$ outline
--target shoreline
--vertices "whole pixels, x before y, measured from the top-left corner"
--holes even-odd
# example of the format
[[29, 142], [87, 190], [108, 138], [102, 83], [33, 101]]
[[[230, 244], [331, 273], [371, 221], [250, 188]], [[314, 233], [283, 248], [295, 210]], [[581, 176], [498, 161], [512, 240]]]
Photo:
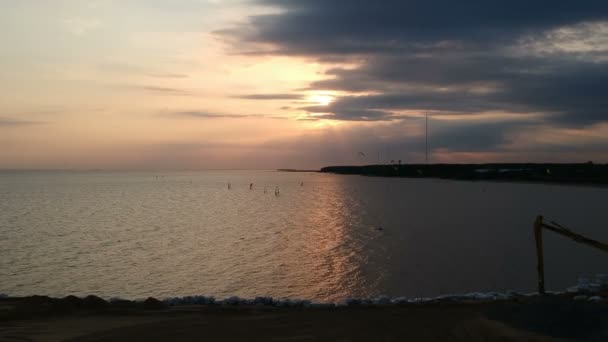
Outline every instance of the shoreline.
[[[463, 293], [445, 293], [430, 297], [410, 297], [402, 296], [392, 297], [385, 295], [380, 295], [373, 297], [349, 297], [345, 299], [333, 302], [317, 301], [309, 299], [265, 296], [257, 296], [253, 298], [234, 296], [219, 298], [214, 296], [198, 295], [177, 296], [160, 298], [150, 297], [130, 299], [114, 296], [99, 296], [95, 294], [90, 294], [84, 297], [68, 294], [63, 297], [55, 297], [47, 295], [28, 294], [15, 296], [5, 293], [0, 293], [0, 303], [8, 301], [27, 301], [31, 299], [37, 302], [44, 302], [50, 305], [66, 303], [70, 305], [75, 304], [86, 304], [91, 302], [122, 305], [127, 304], [140, 305], [149, 301], [160, 303], [165, 306], [195, 305], [222, 306], [263, 306], [278, 307], [326, 308], [356, 306], [427, 304], [448, 302], [505, 301], [524, 298], [543, 297], [537, 292], [525, 293], [509, 289], [504, 292], [492, 291], [479, 291]], [[608, 274], [598, 273], [590, 278], [579, 278], [578, 283], [560, 291], [549, 290], [545, 293], [550, 296], [558, 296], [566, 298], [585, 296], [589, 298], [600, 297], [597, 301], [608, 302]]]
[[182, 304], [172, 305], [150, 298], [142, 302], [122, 301], [107, 302], [97, 297], [78, 298], [71, 296], [61, 299], [38, 296], [0, 299], [0, 340], [61, 341], [130, 341], [134, 340], [175, 341], [207, 340], [214, 341], [260, 341], [279, 340], [330, 341], [342, 340], [355, 341], [391, 340], [508, 341], [562, 341], [569, 340], [598, 341], [608, 339], [608, 302], [577, 299], [578, 293], [562, 293], [543, 296], [514, 296], [510, 298], [493, 300], [483, 299], [438, 300], [431, 302], [388, 304], [384, 302], [370, 303], [353, 302], [339, 306], [276, 306], [269, 302], [264, 303], [261, 296], [258, 303], [242, 305], [236, 304]]
[[[105, 307], [125, 308], [152, 307], [202, 306], [222, 308], [241, 307], [263, 307], [286, 308], [322, 309], [353, 307], [399, 306], [414, 305], [427, 305], [451, 303], [471, 303], [520, 301], [520, 300], [544, 297], [537, 292], [529, 293], [510, 291], [505, 293], [492, 291], [488, 292], [473, 292], [461, 294], [445, 294], [433, 297], [396, 297], [382, 296], [367, 298], [350, 298], [337, 302], [319, 302], [303, 299], [277, 298], [265, 296], [260, 296], [253, 298], [244, 298], [235, 296], [219, 299], [213, 296], [200, 295], [162, 298], [148, 297], [144, 299], [125, 299], [118, 297], [103, 298], [96, 295], [88, 295], [84, 297], [69, 295], [62, 297], [54, 297], [43, 295], [10, 296], [5, 294], [0, 294], [0, 304], [11, 303], [19, 303], [41, 305], [45, 307], [55, 307], [60, 309], [86, 307], [94, 308]], [[608, 284], [590, 283], [571, 287], [564, 291], [546, 291], [546, 297], [553, 297], [594, 302], [600, 302], [608, 304]]]

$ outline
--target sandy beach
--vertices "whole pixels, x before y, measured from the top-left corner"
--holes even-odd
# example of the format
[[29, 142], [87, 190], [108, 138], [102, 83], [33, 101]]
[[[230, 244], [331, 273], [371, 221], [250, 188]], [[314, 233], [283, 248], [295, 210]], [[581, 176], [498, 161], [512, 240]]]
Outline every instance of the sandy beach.
[[552, 296], [544, 298], [536, 297], [492, 302], [426, 303], [428, 304], [302, 308], [278, 308], [270, 306], [165, 306], [153, 300], [143, 303], [126, 302], [109, 304], [92, 297], [84, 300], [68, 299], [57, 300], [46, 297], [1, 299], [0, 341], [245, 341], [454, 341], [604, 341], [608, 339], [608, 304], [574, 300], [563, 296]]

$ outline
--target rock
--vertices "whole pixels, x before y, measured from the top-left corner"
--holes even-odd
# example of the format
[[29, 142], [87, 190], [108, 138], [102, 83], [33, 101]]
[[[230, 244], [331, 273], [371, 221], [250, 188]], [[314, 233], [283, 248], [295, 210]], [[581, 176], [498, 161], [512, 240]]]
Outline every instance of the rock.
[[143, 306], [145, 309], [152, 310], [156, 310], [163, 309], [165, 308], [165, 304], [157, 299], [153, 298], [154, 297], [149, 297], [143, 302]]
[[256, 297], [253, 302], [255, 305], [268, 306], [272, 306], [273, 304], [273, 298], [271, 297]]
[[99, 309], [104, 308], [110, 304], [103, 299], [94, 295], [89, 295], [83, 299], [83, 306], [89, 309]]
[[376, 305], [387, 305], [391, 304], [391, 301], [389, 297], [387, 296], [381, 296], [372, 300], [373, 304]]
[[593, 292], [591, 293], [596, 293], [601, 291], [602, 287], [600, 284], [596, 283], [590, 283], [588, 286], [588, 291]]
[[72, 295], [70, 295], [60, 299], [54, 300], [53, 305], [53, 309], [60, 312], [70, 312], [77, 309], [83, 307], [84, 303], [83, 299]]
[[35, 295], [33, 296], [25, 297], [18, 301], [16, 308], [18, 312], [29, 314], [45, 314], [54, 311], [55, 307], [53, 299], [47, 296], [41, 296]]
[[346, 306], [359, 306], [361, 304], [361, 300], [354, 298], [347, 298], [345, 302]]
[[567, 292], [570, 293], [578, 293], [579, 291], [579, 290], [578, 286], [574, 286], [567, 288]]
[[594, 296], [587, 299], [591, 302], [602, 302], [603, 300], [603, 298], [599, 296]]
[[588, 298], [588, 296], [584, 295], [578, 295], [574, 297], [573, 296], [573, 300], [587, 300]]
[[72, 295], [69, 295], [60, 300], [62, 301], [66, 304], [75, 307], [79, 307], [83, 305], [83, 299], [80, 298]]
[[222, 301], [221, 304], [225, 305], [234, 306], [244, 304], [244, 300], [236, 296], [232, 296], [232, 297], [227, 298]]
[[399, 298], [394, 298], [391, 302], [392, 304], [397, 305], [403, 305], [408, 303], [408, 299], [404, 297], [397, 297]]
[[116, 297], [109, 299], [109, 302], [112, 307], [121, 308], [130, 308], [136, 305], [136, 303], [132, 301], [123, 299], [121, 298], [114, 298]]
[[25, 297], [22, 302], [27, 304], [30, 305], [51, 305], [53, 301], [53, 299], [47, 296], [43, 296], [35, 295], [33, 296]]

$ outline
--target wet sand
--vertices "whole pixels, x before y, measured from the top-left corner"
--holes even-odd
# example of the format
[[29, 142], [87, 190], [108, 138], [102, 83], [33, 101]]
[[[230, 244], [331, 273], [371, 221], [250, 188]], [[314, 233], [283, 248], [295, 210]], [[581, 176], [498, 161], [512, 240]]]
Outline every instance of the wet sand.
[[477, 303], [440, 303], [362, 307], [310, 308], [280, 308], [259, 306], [187, 306], [165, 307], [151, 304], [125, 305], [121, 306], [94, 304], [72, 308], [52, 308], [38, 300], [24, 304], [23, 300], [0, 300], [0, 341], [266, 341], [516, 341], [608, 341], [608, 303], [577, 302], [569, 298], [532, 299]]

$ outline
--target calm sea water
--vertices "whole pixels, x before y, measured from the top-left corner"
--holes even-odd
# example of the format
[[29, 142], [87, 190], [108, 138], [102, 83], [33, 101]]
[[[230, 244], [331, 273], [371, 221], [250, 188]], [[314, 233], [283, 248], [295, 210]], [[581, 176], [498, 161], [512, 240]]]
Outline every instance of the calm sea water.
[[[130, 298], [199, 295], [255, 297], [261, 295], [335, 302], [350, 297], [369, 297], [381, 295], [413, 297], [476, 291], [536, 290], [535, 253], [532, 224], [537, 213], [597, 239], [608, 240], [608, 188], [547, 185], [376, 178], [309, 173], [285, 173], [270, 171], [210, 171], [170, 173], [46, 172], [0, 172], [0, 293], [15, 295], [44, 294], [54, 296], [96, 294], [101, 296]], [[581, 278], [608, 271], [608, 256], [547, 232], [545, 237], [546, 281], [549, 289], [562, 290]], [[278, 186], [281, 196], [273, 194]]]

